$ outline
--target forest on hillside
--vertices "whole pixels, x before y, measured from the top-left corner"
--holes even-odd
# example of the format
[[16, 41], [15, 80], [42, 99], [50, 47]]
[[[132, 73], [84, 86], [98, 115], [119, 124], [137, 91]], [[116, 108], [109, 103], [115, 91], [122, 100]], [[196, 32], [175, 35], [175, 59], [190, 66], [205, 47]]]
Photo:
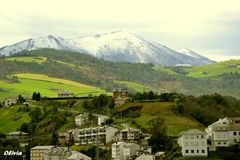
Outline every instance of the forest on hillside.
[[193, 78], [182, 75], [172, 75], [153, 70], [153, 64], [135, 64], [120, 62], [115, 63], [92, 57], [88, 55], [73, 52], [63, 51], [59, 51], [51, 49], [43, 49], [45, 50], [29, 51], [25, 51], [14, 56], [35, 57], [46, 57], [46, 61], [42, 63], [17, 61], [7, 61], [5, 57], [0, 57], [0, 71], [1, 79], [7, 79], [7, 75], [26, 72], [44, 74], [49, 76], [71, 80], [100, 87], [110, 92], [115, 87], [119, 87], [119, 84], [114, 83], [113, 80], [121, 80], [134, 82], [147, 85], [155, 88], [160, 91], [165, 90], [163, 91], [182, 93], [188, 95], [198, 95], [218, 93], [224, 95], [233, 96], [239, 98], [240, 89], [240, 74], [236, 73], [231, 73], [225, 74], [216, 79], [198, 78]]

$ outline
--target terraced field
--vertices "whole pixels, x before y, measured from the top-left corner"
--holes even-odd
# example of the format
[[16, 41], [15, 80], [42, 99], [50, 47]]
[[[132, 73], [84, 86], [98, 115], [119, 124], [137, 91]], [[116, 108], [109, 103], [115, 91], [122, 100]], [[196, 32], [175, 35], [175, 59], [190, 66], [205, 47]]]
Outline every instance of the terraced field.
[[66, 90], [72, 92], [77, 96], [86, 96], [90, 94], [97, 95], [101, 94], [102, 93], [106, 93], [105, 91], [100, 89], [96, 87], [86, 85], [76, 82], [68, 80], [50, 77], [44, 75], [38, 74], [16, 74], [15, 76], [19, 77], [19, 82], [15, 83], [5, 82], [7, 81], [0, 81], [0, 99], [11, 96], [16, 96], [20, 94], [24, 96], [31, 96], [32, 93], [36, 91], [36, 92], [40, 92], [42, 96], [56, 97], [58, 92], [64, 91]]

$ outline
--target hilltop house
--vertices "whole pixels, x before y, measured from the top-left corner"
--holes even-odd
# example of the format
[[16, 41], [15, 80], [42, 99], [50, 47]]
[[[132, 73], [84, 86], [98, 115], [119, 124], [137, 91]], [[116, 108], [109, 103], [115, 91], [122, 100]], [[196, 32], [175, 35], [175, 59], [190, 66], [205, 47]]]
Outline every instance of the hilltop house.
[[67, 91], [63, 91], [58, 93], [58, 97], [61, 98], [74, 97], [74, 93]]
[[117, 88], [115, 89], [114, 89], [112, 97], [113, 98], [115, 103], [115, 107], [118, 107], [126, 103], [129, 98], [127, 89]]
[[95, 144], [105, 144], [112, 141], [118, 131], [118, 129], [112, 127], [106, 126], [97, 126], [99, 127], [94, 127], [79, 129], [75, 129], [74, 132], [74, 139], [75, 145]]
[[67, 160], [65, 159], [71, 155], [71, 152], [68, 147], [54, 147], [48, 150], [44, 153], [44, 160]]
[[8, 97], [10, 98], [5, 98], [2, 103], [3, 105], [3, 107], [7, 108], [11, 106], [16, 104], [18, 102], [18, 98], [16, 97]]
[[185, 157], [207, 157], [208, 155], [207, 137], [207, 135], [206, 133], [196, 129], [192, 129], [194, 130], [188, 130], [190, 131], [183, 132], [180, 134], [181, 136], [182, 137], [178, 138], [178, 143], [181, 147], [182, 156]]
[[205, 130], [211, 143], [211, 148], [212, 150], [216, 150], [216, 147], [226, 147], [237, 144], [240, 144], [240, 117], [234, 117], [232, 118], [226, 117], [222, 119], [220, 119], [216, 122], [208, 126]]
[[29, 139], [29, 134], [21, 131], [13, 131], [15, 132], [11, 132], [7, 134], [6, 133], [6, 138], [9, 139], [15, 139], [19, 141], [21, 147], [23, 147], [27, 145], [28, 145]]
[[110, 118], [108, 116], [100, 115], [96, 115], [98, 119], [98, 124], [99, 126], [104, 125], [106, 124], [106, 120]]

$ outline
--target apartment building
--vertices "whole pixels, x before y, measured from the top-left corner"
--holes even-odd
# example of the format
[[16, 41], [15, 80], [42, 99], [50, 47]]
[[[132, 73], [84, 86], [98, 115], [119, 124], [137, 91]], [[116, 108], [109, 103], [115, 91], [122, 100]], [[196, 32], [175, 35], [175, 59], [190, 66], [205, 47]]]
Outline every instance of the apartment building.
[[124, 154], [123, 150], [124, 146], [124, 142], [115, 142], [117, 143], [113, 143], [112, 146], [112, 159], [115, 160], [123, 160], [123, 152]]
[[115, 160], [126, 160], [135, 158], [137, 154], [136, 155], [137, 151], [141, 148], [140, 147], [138, 144], [134, 143], [117, 142], [112, 144], [112, 159]]
[[194, 130], [188, 130], [190, 131], [183, 132], [180, 134], [181, 136], [182, 137], [178, 138], [178, 143], [181, 147], [182, 156], [185, 157], [207, 157], [208, 155], [207, 135], [206, 133], [196, 129], [192, 129]]
[[106, 126], [97, 126], [99, 127], [94, 127], [79, 129], [75, 129], [74, 132], [74, 141], [76, 145], [94, 144], [105, 144], [112, 141], [118, 131], [118, 129], [112, 127]]
[[135, 141], [140, 139], [141, 137], [141, 131], [138, 129], [136, 129], [128, 127], [129, 128], [124, 129], [120, 131], [120, 140], [123, 141]]
[[220, 119], [216, 122], [208, 126], [205, 130], [211, 143], [212, 150], [216, 150], [217, 147], [226, 147], [237, 144], [240, 144], [240, 117], [236, 117], [228, 118], [230, 117], [226, 117], [222, 119]]
[[7, 108], [11, 106], [16, 104], [18, 102], [18, 98], [16, 97], [8, 97], [10, 98], [5, 98], [3, 102], [2, 103], [5, 108]]
[[53, 146], [36, 146], [32, 148], [31, 149], [30, 154], [31, 160], [44, 160], [44, 156], [46, 152], [47, 154], [47, 151], [55, 147]]

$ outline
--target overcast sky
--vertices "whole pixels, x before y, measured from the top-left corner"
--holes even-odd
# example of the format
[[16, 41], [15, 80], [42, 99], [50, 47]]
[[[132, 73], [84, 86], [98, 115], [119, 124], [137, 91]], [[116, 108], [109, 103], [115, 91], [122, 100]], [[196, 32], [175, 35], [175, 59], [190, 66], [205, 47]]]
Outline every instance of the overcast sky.
[[165, 45], [173, 49], [178, 49], [186, 47], [212, 59], [217, 61], [236, 58], [240, 58], [240, 0], [145, 0], [0, 0], [0, 47], [18, 42], [28, 38], [45, 36], [50, 35], [61, 36], [66, 38], [70, 38], [88, 35], [92, 35], [120, 30], [128, 31], [136, 34], [148, 40], [155, 41]]

